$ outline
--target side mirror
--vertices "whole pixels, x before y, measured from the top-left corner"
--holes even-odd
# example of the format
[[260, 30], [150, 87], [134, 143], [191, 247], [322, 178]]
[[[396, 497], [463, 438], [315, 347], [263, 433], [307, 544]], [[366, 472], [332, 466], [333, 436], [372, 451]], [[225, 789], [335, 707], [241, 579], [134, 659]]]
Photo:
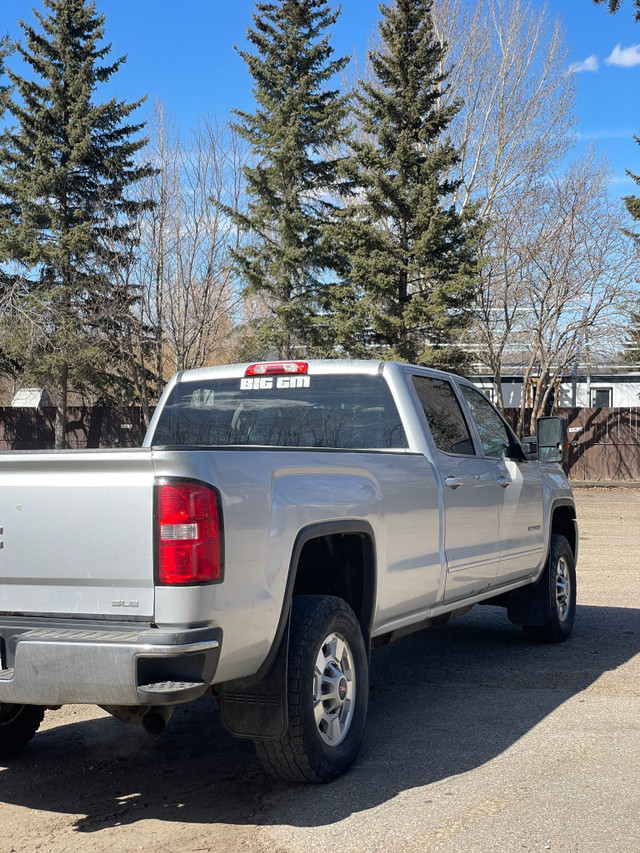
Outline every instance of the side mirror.
[[531, 461], [538, 460], [537, 447], [537, 436], [528, 436], [521, 439], [520, 442], [522, 448], [526, 459]]
[[557, 417], [544, 417], [537, 420], [537, 434], [538, 444], [537, 457], [539, 461], [561, 463], [567, 460], [569, 444], [568, 440], [567, 421]]

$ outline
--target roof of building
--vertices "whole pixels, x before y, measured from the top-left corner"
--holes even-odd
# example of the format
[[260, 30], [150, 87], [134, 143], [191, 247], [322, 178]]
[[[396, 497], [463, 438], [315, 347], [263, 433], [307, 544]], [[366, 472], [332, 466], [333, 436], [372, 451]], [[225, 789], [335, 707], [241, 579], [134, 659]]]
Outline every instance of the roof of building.
[[52, 402], [46, 389], [40, 388], [21, 388], [15, 394], [11, 403], [11, 407], [30, 408], [48, 407], [52, 406]]

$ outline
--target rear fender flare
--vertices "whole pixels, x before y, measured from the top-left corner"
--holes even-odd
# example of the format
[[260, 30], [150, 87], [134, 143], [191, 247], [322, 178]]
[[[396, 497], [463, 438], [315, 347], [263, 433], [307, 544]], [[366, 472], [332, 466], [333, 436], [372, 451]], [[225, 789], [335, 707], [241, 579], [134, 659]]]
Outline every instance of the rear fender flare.
[[363, 535], [371, 548], [369, 556], [372, 567], [370, 582], [363, 584], [363, 600], [359, 619], [366, 647], [370, 649], [371, 628], [376, 599], [375, 544], [373, 529], [369, 523], [361, 520], [342, 520], [308, 525], [300, 531], [294, 543], [279, 621], [271, 648], [256, 675], [221, 684], [216, 691], [223, 724], [233, 736], [257, 739], [276, 739], [282, 737], [288, 726], [288, 708], [287, 681], [290, 617], [294, 590], [301, 556], [304, 546], [314, 539], [333, 535], [356, 534]]
[[294, 541], [279, 621], [270, 651], [254, 678], [258, 679], [266, 677], [270, 671], [277, 656], [283, 639], [287, 635], [293, 595], [301, 556], [304, 546], [314, 539], [335, 535], [359, 534], [364, 536], [370, 545], [371, 551], [370, 558], [374, 568], [369, 584], [365, 584], [361, 613], [359, 619], [366, 647], [369, 649], [371, 630], [376, 600], [376, 565], [375, 536], [372, 526], [366, 520], [349, 519], [311, 524], [301, 530]]

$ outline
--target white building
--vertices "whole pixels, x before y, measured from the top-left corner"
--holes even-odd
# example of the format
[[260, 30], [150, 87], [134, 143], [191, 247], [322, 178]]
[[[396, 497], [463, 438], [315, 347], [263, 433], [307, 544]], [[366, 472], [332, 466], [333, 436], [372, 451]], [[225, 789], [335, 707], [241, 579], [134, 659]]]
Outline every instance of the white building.
[[[601, 408], [640, 407], [640, 372], [594, 372], [587, 374], [581, 371], [576, 377], [564, 376], [558, 385], [555, 405], [560, 408]], [[523, 377], [516, 375], [502, 377], [502, 391], [505, 408], [520, 408], [522, 397]], [[468, 377], [491, 399], [495, 400], [495, 391], [493, 378], [485, 374]], [[532, 406], [535, 378], [529, 390], [527, 406]]]

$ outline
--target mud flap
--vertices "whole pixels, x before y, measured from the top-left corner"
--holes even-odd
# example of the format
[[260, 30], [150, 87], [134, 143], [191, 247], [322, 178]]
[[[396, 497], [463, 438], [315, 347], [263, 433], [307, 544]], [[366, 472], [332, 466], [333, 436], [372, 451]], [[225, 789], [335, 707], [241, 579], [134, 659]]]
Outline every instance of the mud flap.
[[239, 679], [221, 684], [217, 694], [222, 723], [229, 733], [236, 737], [266, 740], [278, 739], [284, 735], [288, 726], [287, 678], [288, 668], [289, 628], [288, 624], [272, 667], [267, 675], [261, 681], [248, 678]]
[[535, 584], [520, 588], [508, 594], [507, 599], [507, 612], [509, 620], [514, 624], [521, 625], [540, 626], [546, 624], [550, 615], [550, 607], [548, 587], [549, 583], [548, 571], [546, 568], [539, 581]]

